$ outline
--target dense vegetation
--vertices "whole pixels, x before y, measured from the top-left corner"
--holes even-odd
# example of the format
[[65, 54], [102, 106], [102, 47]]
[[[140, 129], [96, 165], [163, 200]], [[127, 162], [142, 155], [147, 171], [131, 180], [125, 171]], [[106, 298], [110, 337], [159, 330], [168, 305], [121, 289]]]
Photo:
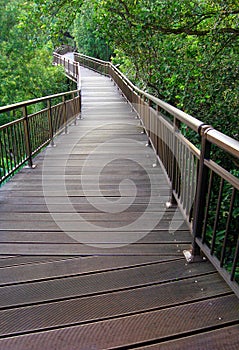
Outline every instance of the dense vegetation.
[[81, 52], [103, 59], [112, 59], [114, 63], [118, 63], [123, 71], [140, 86], [161, 98], [173, 104], [235, 138], [239, 137], [238, 111], [238, 80], [239, 76], [238, 61], [239, 9], [238, 0], [90, 0], [60, 1], [50, 0], [35, 1], [41, 5], [41, 10], [44, 16], [46, 32], [56, 40], [65, 40], [66, 36], [74, 38], [77, 48]]
[[[118, 64], [121, 70], [141, 88], [172, 104], [234, 138], [239, 139], [238, 103], [239, 89], [239, 68], [238, 64], [239, 40], [239, 7], [238, 0], [34, 0], [30, 1], [18, 0], [0, 0], [0, 19], [1, 23], [0, 42], [1, 59], [0, 64], [0, 106], [46, 95], [64, 91], [68, 88], [62, 69], [51, 65], [53, 48], [65, 43], [74, 46], [79, 52]], [[222, 211], [222, 227], [218, 227], [219, 233], [217, 238], [219, 247], [224, 238], [231, 190], [226, 183], [223, 196]], [[238, 229], [239, 206], [235, 205], [233, 216], [234, 221], [230, 240], [234, 250]], [[213, 226], [217, 199], [214, 199], [214, 207], [210, 208], [211, 226]], [[232, 266], [231, 252], [227, 252], [228, 266]], [[0, 124], [8, 122], [10, 117], [6, 116], [0, 120]], [[220, 154], [220, 159], [226, 164], [229, 160]], [[215, 193], [218, 193], [218, 183], [215, 183]], [[238, 170], [232, 169], [234, 175], [238, 176]], [[237, 165], [234, 159], [230, 164]], [[238, 195], [235, 200], [238, 204]]]
[[238, 108], [238, 86], [239, 70], [238, 65], [239, 9], [238, 0], [83, 0], [37, 0], [33, 1], [15, 0], [0, 0], [1, 31], [0, 36], [1, 64], [0, 69], [1, 85], [0, 89], [1, 105], [62, 91], [66, 89], [61, 72], [50, 64], [53, 47], [65, 42], [75, 45], [80, 52], [120, 64], [120, 68], [137, 84], [162, 99], [167, 101], [235, 138], [239, 138]]
[[[41, 32], [33, 17], [29, 18], [29, 15], [35, 6], [34, 2], [25, 2], [22, 0], [0, 0], [0, 21], [1, 25], [0, 38], [0, 50], [1, 54], [0, 65], [0, 106], [11, 104], [25, 100], [36, 98], [66, 90], [68, 89], [68, 85], [61, 69], [52, 65], [52, 57], [53, 45], [51, 41], [45, 36]], [[11, 120], [12, 116], [2, 115], [0, 121], [1, 125]]]

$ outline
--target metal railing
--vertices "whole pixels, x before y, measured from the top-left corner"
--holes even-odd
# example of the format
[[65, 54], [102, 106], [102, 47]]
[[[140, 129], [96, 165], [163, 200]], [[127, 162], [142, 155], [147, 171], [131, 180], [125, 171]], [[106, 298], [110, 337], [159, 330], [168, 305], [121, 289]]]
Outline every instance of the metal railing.
[[55, 53], [58, 54], [63, 55], [68, 53], [70, 52], [74, 52], [74, 48], [73, 50], [72, 46], [65, 44], [62, 45], [54, 50], [54, 55]]
[[[177, 202], [192, 232], [192, 251], [188, 259], [194, 262], [202, 251], [213, 264], [238, 296], [239, 292], [238, 282], [239, 278], [239, 187], [238, 173], [234, 168], [234, 173], [217, 163], [214, 158], [220, 148], [226, 158], [230, 157], [238, 165], [239, 153], [239, 142], [219, 132], [212, 127], [155, 97], [139, 89], [131, 82], [111, 63], [74, 53], [75, 61], [54, 53], [54, 63], [64, 65], [67, 74], [80, 85], [80, 70], [78, 64], [110, 77], [115, 83], [132, 106], [140, 119], [149, 140], [166, 174], [172, 189], [171, 203]], [[1, 181], [5, 180], [17, 169], [26, 162], [33, 166], [32, 156], [53, 140], [54, 135], [66, 128], [67, 122], [80, 113], [81, 101], [79, 90], [67, 93], [55, 95], [10, 106], [0, 108], [0, 113], [10, 113], [19, 114], [19, 118], [15, 121], [0, 127], [1, 153]], [[35, 113], [28, 114], [28, 107], [39, 103], [45, 103], [46, 107]], [[61, 102], [55, 104], [51, 102], [56, 98], [62, 98]], [[71, 100], [65, 99], [72, 95]]]
[[231, 157], [238, 167], [239, 151], [239, 142], [219, 132], [212, 127], [155, 97], [139, 89], [111, 63], [89, 57], [78, 53], [74, 53], [75, 60], [83, 66], [110, 77], [118, 87], [137, 113], [148, 136], [149, 141], [158, 157], [158, 161], [162, 164], [171, 186], [172, 192], [172, 198], [171, 202], [176, 201], [185, 217], [193, 235], [192, 252], [184, 252], [187, 259], [191, 261], [197, 260], [202, 252], [213, 264], [238, 296], [239, 292], [238, 282], [239, 276], [239, 171], [233, 173], [217, 163], [213, 158], [218, 151], [223, 152], [224, 157]]
[[[67, 132], [67, 125], [79, 116], [81, 109], [81, 97], [80, 90], [76, 90], [70, 92], [62, 93], [41, 98], [27, 101], [3, 107], [0, 107], [0, 114], [10, 118], [13, 116], [17, 119], [4, 125], [0, 126], [0, 184], [17, 171], [22, 165], [27, 164], [33, 168], [33, 156], [41, 150], [42, 148], [51, 143], [53, 145], [53, 140], [56, 135], [62, 131]], [[33, 113], [29, 113], [30, 109], [39, 110]]]
[[65, 69], [65, 74], [72, 80], [77, 84], [77, 88], [80, 89], [81, 83], [80, 72], [79, 63], [65, 56], [63, 56], [55, 52], [53, 54], [53, 64], [56, 65], [60, 65], [64, 67]]

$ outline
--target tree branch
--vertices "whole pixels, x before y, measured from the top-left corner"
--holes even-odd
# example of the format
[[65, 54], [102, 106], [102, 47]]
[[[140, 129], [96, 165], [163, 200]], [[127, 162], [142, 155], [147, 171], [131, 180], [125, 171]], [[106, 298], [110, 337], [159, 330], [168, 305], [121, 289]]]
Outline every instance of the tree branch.
[[226, 27], [228, 28], [222, 28], [214, 30], [209, 29], [205, 30], [201, 30], [193, 29], [191, 27], [171, 28], [166, 28], [159, 25], [158, 26], [150, 25], [146, 24], [144, 27], [149, 29], [150, 28], [165, 34], [173, 34], [177, 35], [182, 34], [192, 35], [199, 36], [204, 36], [211, 33], [213, 31], [219, 33], [224, 33], [239, 35], [239, 29]]
[[227, 48], [228, 43], [229, 44], [232, 40], [233, 42], [234, 36], [230, 36], [228, 40], [226, 40], [223, 44], [217, 51], [213, 53], [213, 57], [211, 59], [207, 64], [205, 68], [206, 69], [208, 69], [218, 55], [219, 53], [223, 51], [226, 46]]
[[[219, 14], [215, 12], [209, 12], [204, 14], [196, 15], [197, 19], [194, 23], [182, 26], [178, 28], [170, 27], [164, 27], [159, 24], [154, 25], [151, 23], [144, 23], [142, 28], [149, 29], [150, 28], [165, 34], [176, 34], [174, 35], [183, 34], [199, 36], [204, 36], [209, 34], [215, 30], [211, 29], [194, 29], [201, 23], [205, 20]], [[119, 15], [132, 27], [136, 25], [133, 21], [137, 23], [137, 20], [133, 14], [130, 11], [127, 5], [124, 0], [118, 0], [118, 3], [122, 5], [125, 11], [125, 13], [119, 9], [111, 8], [111, 11]], [[216, 29], [216, 33], [225, 33], [239, 35], [239, 28], [226, 27], [222, 28]], [[226, 16], [235, 15], [239, 13], [239, 10], [235, 10], [233, 11], [222, 11], [221, 15]]]

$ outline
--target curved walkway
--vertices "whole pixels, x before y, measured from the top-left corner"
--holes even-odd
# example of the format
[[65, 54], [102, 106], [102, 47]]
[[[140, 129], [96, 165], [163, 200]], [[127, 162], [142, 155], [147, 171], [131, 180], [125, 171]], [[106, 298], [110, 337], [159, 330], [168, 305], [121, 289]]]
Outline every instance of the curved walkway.
[[155, 161], [153, 150], [146, 146], [147, 140], [137, 117], [110, 79], [82, 68], [82, 118], [68, 128], [68, 133], [60, 135], [55, 141], [55, 147], [48, 148], [35, 159], [36, 169], [23, 169], [1, 189], [0, 230], [0, 325], [0, 349], [28, 350], [39, 349], [59, 350], [84, 349], [180, 349], [191, 346], [195, 349], [237, 349], [239, 344], [238, 334], [239, 306], [238, 300], [208, 261], [186, 264], [182, 250], [190, 248], [191, 236], [177, 207], [166, 208], [165, 204], [169, 199], [170, 191], [162, 169]]

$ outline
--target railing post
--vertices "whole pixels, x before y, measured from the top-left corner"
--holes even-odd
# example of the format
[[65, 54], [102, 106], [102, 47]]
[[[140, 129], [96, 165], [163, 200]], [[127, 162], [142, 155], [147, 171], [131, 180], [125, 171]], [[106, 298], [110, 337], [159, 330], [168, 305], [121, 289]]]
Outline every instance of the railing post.
[[73, 113], [74, 117], [75, 115], [74, 121], [74, 125], [78, 124], [77, 123], [77, 104], [76, 100], [75, 95], [76, 94], [72, 93], [72, 97]]
[[81, 113], [81, 92], [79, 89], [78, 95], [79, 99], [78, 97], [78, 102], [79, 104], [78, 103], [79, 113], [79, 119], [83, 119]]
[[73, 92], [72, 91], [71, 96], [73, 104], [73, 115], [77, 114], [76, 113], [75, 97], [75, 96]]
[[29, 122], [28, 118], [27, 107], [25, 106], [23, 107], [24, 125], [24, 133], [25, 139], [26, 153], [28, 161], [28, 165], [30, 168], [34, 168], [33, 163], [32, 157], [31, 140], [30, 133]]
[[[171, 188], [171, 195], [170, 202], [167, 203], [168, 208], [169, 207], [176, 204], [177, 202], [174, 195], [174, 191], [176, 188], [177, 177], [176, 170], [178, 165], [177, 164], [177, 156], [176, 158], [177, 150], [177, 139], [176, 135], [179, 131], [181, 123], [176, 117], [174, 117], [174, 121], [173, 140], [172, 159], [172, 169]], [[170, 145], [167, 145], [169, 148], [170, 150]], [[180, 176], [181, 178], [181, 174], [177, 174]]]
[[152, 130], [151, 129], [152, 125], [151, 127], [151, 115], [152, 101], [150, 100], [148, 100], [148, 108], [147, 106], [148, 112], [148, 138], [149, 136], [148, 145], [151, 146], [152, 146], [151, 139]]
[[[151, 100], [147, 101], [146, 102], [146, 98], [144, 95], [145, 109], [145, 122], [146, 132], [148, 139], [147, 143], [146, 144], [147, 147], [151, 147], [152, 146], [150, 138], [151, 132], [150, 127], [151, 129], [150, 116], [150, 112], [151, 104], [152, 104]], [[137, 120], [137, 117], [136, 118]]]
[[51, 100], [47, 100], [47, 112], [48, 118], [49, 130], [50, 144], [53, 148], [54, 146], [54, 135], [53, 124], [52, 113], [51, 104]]
[[201, 255], [200, 254], [200, 249], [196, 241], [198, 237], [201, 238], [202, 234], [204, 216], [204, 212], [206, 203], [207, 191], [209, 179], [209, 170], [205, 163], [205, 159], [210, 159], [211, 144], [207, 141], [206, 134], [209, 129], [212, 127], [208, 125], [204, 125], [200, 128], [201, 140], [201, 149], [198, 174], [197, 181], [196, 197], [193, 218], [193, 233], [192, 256], [192, 261], [194, 257]]
[[67, 122], [67, 118], [66, 103], [65, 96], [62, 97], [63, 107], [63, 121], [65, 133], [66, 135], [68, 132]]

